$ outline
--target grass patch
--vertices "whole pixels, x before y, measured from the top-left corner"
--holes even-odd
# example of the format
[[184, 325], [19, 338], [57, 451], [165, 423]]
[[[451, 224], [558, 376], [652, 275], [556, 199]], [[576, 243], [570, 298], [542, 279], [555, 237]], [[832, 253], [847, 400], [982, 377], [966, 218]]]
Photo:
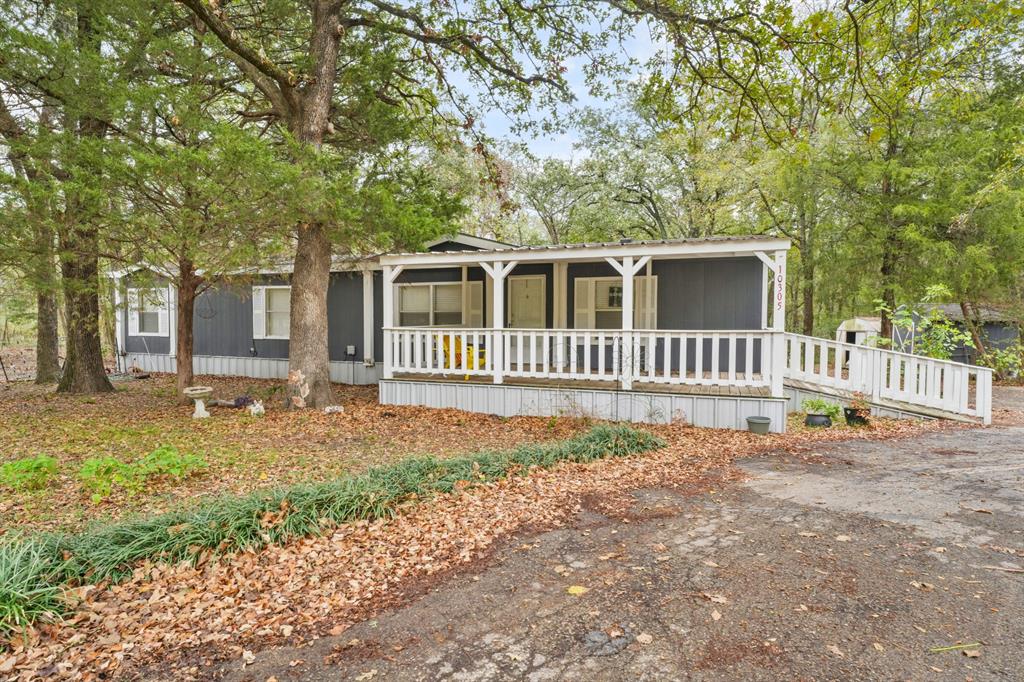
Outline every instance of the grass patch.
[[124, 579], [141, 560], [173, 562], [193, 560], [206, 553], [221, 554], [265, 546], [315, 534], [342, 523], [395, 516], [402, 504], [454, 491], [463, 486], [496, 481], [514, 475], [525, 475], [531, 467], [550, 467], [562, 462], [584, 463], [607, 457], [622, 457], [662, 447], [664, 442], [650, 433], [622, 426], [598, 426], [582, 436], [558, 442], [523, 446], [514, 449], [446, 459], [431, 456], [410, 458], [393, 465], [372, 468], [357, 476], [259, 491], [245, 496], [213, 498], [190, 510], [170, 512], [149, 518], [113, 523], [73, 535], [42, 536], [5, 547], [14, 564], [39, 562], [39, 567], [25, 566], [5, 572], [0, 566], [0, 592], [11, 604], [0, 612], [0, 632], [19, 628], [46, 613], [59, 614], [61, 585]]

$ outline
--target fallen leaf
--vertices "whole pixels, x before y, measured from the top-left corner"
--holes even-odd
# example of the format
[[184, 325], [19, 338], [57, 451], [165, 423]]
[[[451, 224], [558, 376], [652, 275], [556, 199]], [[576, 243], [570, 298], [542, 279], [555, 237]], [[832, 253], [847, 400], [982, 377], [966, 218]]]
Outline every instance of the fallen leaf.
[[878, 651], [884, 651], [884, 649], [883, 645], [877, 642], [873, 642], [873, 647]]
[[711, 593], [705, 592], [701, 595], [713, 603], [724, 604], [728, 603], [728, 599], [722, 595]]
[[378, 673], [377, 669], [370, 669], [372, 670], [366, 671], [355, 677], [355, 680], [362, 682], [363, 681], [372, 679]]
[[828, 645], [827, 650], [834, 655], [840, 658], [845, 658], [845, 654], [838, 646], [833, 644], [834, 645]]
[[248, 650], [244, 650], [242, 654], [243, 665], [250, 665], [254, 663], [256, 659], [255, 655], [252, 651]]
[[573, 585], [567, 588], [567, 592], [571, 595], [578, 596], [582, 595], [589, 591], [589, 588], [579, 585]]
[[636, 641], [643, 645], [647, 645], [653, 643], [653, 638], [650, 634], [642, 633], [636, 636]]
[[971, 658], [975, 658], [980, 657], [981, 653], [980, 649], [966, 649], [962, 651], [964, 656]]
[[851, 537], [850, 536], [841, 534], [841, 535], [836, 535], [835, 540], [839, 542], [847, 542], [851, 541]]
[[721, 614], [718, 610], [714, 610], [711, 612], [711, 616], [713, 620], [713, 621], [717, 621], [721, 619], [722, 615]]
[[912, 586], [923, 591], [931, 591], [936, 587], [932, 584], [926, 582], [910, 581]]

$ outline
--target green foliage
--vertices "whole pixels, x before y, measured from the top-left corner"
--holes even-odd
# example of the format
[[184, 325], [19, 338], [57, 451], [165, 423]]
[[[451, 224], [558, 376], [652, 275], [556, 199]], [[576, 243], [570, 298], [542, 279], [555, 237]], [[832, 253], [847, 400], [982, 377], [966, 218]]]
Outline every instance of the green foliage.
[[7, 637], [29, 627], [35, 622], [62, 614], [67, 606], [62, 585], [62, 563], [54, 542], [46, 537], [26, 540], [0, 542], [0, 637]]
[[78, 472], [78, 477], [84, 488], [91, 493], [91, 498], [94, 503], [98, 503], [113, 494], [115, 487], [123, 488], [131, 494], [137, 493], [141, 486], [140, 473], [136, 468], [113, 457], [106, 456], [86, 459], [82, 464]]
[[[927, 287], [923, 305], [904, 306], [893, 311], [881, 301], [877, 301], [878, 310], [888, 314], [892, 320], [893, 327], [904, 341], [902, 350], [910, 350], [908, 341], [913, 340], [913, 354], [945, 360], [949, 360], [956, 349], [962, 345], [969, 348], [974, 348], [974, 342], [969, 332], [950, 320], [940, 308], [930, 305], [951, 296], [950, 290], [945, 285], [939, 284]], [[879, 344], [887, 345], [892, 342], [888, 339], [880, 339]]]
[[[662, 447], [665, 443], [650, 433], [621, 426], [600, 426], [579, 437], [555, 443], [522, 446], [511, 451], [487, 452], [456, 458], [417, 457], [389, 466], [374, 468], [358, 476], [256, 492], [242, 497], [223, 497], [208, 501], [191, 510], [174, 511], [150, 518], [109, 524], [72, 536], [42, 538], [0, 546], [0, 610], [5, 596], [13, 606], [7, 611], [0, 611], [0, 632], [21, 626], [44, 614], [60, 612], [60, 585], [65, 582], [96, 582], [128, 576], [135, 563], [144, 560], [176, 561], [197, 559], [204, 552], [224, 553], [261, 547], [319, 533], [336, 524], [395, 516], [402, 504], [513, 476], [525, 475], [533, 467], [550, 467], [562, 462], [585, 463], [608, 457], [623, 457]], [[116, 477], [123, 470], [109, 462], [95, 466]]]
[[985, 353], [978, 358], [978, 364], [992, 369], [997, 379], [1003, 380], [1020, 377], [1024, 368], [1024, 344], [1019, 341], [1002, 348], [994, 347], [987, 348]]
[[141, 470], [143, 477], [169, 476], [176, 480], [181, 480], [209, 466], [202, 456], [191, 453], [182, 453], [174, 446], [161, 446], [147, 454], [136, 466]]
[[25, 491], [38, 490], [44, 488], [51, 477], [57, 473], [59, 467], [56, 459], [47, 455], [40, 454], [35, 457], [25, 458], [4, 463], [0, 468], [0, 485], [11, 488], [16, 491]]
[[93, 503], [98, 503], [112, 494], [116, 488], [122, 489], [130, 496], [137, 494], [149, 479], [162, 476], [169, 476], [177, 480], [186, 478], [207, 466], [205, 459], [201, 456], [190, 453], [181, 454], [177, 448], [170, 446], [161, 446], [137, 461], [127, 463], [110, 456], [86, 459], [78, 471], [78, 477], [85, 489], [90, 492]]
[[805, 413], [810, 414], [824, 415], [833, 420], [837, 420], [842, 413], [842, 409], [840, 405], [820, 398], [811, 398], [803, 400], [802, 407]]

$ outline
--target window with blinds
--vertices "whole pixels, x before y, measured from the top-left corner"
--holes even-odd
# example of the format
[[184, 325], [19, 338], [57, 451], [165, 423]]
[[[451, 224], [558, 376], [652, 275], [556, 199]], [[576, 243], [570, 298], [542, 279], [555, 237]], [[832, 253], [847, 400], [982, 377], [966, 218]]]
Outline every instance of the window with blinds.
[[468, 321], [469, 326], [483, 326], [483, 282], [473, 281], [464, 283], [468, 289], [464, 298], [463, 282], [401, 284], [398, 288], [398, 326], [464, 326], [464, 319]]

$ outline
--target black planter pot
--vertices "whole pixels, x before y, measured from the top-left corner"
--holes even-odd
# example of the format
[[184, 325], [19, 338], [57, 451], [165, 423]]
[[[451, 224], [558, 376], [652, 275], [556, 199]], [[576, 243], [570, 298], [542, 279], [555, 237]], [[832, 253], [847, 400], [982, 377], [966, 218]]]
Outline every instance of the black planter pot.
[[844, 411], [845, 420], [848, 426], [864, 426], [868, 424], [868, 417], [865, 410], [846, 407]]
[[809, 414], [806, 415], [804, 423], [809, 427], [832, 427], [832, 422], [829, 416], [821, 414]]

